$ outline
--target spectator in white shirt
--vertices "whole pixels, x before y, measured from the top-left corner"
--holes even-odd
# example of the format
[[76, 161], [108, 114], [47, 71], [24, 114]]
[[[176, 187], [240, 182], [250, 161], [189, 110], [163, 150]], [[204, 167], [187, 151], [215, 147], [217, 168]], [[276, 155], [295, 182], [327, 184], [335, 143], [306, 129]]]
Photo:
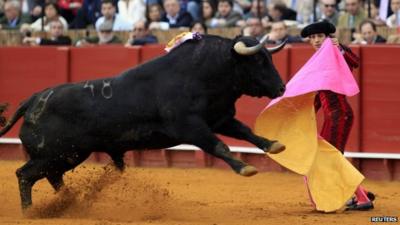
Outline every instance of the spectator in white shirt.
[[113, 31], [131, 31], [133, 26], [133, 23], [124, 19], [122, 16], [116, 13], [116, 6], [115, 6], [113, 1], [111, 0], [103, 0], [101, 6], [101, 12], [103, 16], [98, 19], [95, 24], [96, 30], [99, 30], [100, 25], [104, 23], [106, 21], [110, 21], [113, 25]]
[[145, 14], [146, 10], [145, 1], [143, 0], [119, 0], [117, 4], [118, 4], [118, 7], [119, 15], [125, 19], [133, 24], [135, 24], [140, 21], [145, 19]]
[[390, 5], [393, 12], [393, 14], [387, 18], [386, 23], [388, 27], [393, 28], [400, 26], [400, 24], [397, 24], [400, 22], [400, 18], [396, 18], [399, 16], [400, 16], [400, 0], [392, 0]]

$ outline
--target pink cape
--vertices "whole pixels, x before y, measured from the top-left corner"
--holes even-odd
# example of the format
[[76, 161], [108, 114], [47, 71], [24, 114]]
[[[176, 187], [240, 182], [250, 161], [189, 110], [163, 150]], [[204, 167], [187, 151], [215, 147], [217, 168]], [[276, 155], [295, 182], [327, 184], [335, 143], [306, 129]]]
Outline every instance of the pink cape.
[[359, 91], [358, 86], [344, 58], [337, 47], [333, 45], [331, 39], [327, 38], [319, 49], [307, 62], [293, 77], [287, 84], [285, 94], [281, 97], [271, 101], [267, 108], [278, 102], [284, 98], [297, 96], [308, 93], [321, 90], [330, 90], [334, 92], [350, 96], [356, 95]]

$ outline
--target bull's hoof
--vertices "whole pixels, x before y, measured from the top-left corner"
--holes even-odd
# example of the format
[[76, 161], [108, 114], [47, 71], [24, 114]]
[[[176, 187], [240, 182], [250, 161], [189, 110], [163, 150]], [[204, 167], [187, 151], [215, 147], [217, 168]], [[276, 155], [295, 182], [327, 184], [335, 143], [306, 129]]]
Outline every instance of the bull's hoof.
[[285, 150], [286, 149], [285, 145], [282, 144], [277, 141], [273, 142], [272, 144], [265, 152], [273, 154], [276, 154], [281, 152]]
[[246, 177], [252, 176], [258, 173], [257, 169], [254, 166], [248, 165], [246, 166], [241, 169], [239, 174], [243, 176], [248, 176]]
[[31, 205], [22, 205], [21, 210], [23, 217], [29, 218], [33, 217], [33, 213]]

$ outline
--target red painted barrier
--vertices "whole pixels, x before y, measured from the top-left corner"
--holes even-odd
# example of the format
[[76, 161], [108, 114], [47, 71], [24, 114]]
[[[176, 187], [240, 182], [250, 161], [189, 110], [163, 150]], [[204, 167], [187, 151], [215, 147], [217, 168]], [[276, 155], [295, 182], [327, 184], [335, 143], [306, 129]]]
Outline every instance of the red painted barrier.
[[399, 115], [400, 109], [400, 81], [399, 77], [400, 65], [399, 60], [400, 52], [400, 48], [391, 46], [366, 46], [361, 49], [361, 56], [363, 61], [361, 71], [362, 69], [362, 122], [363, 126], [362, 139], [362, 150], [368, 152], [385, 152], [400, 153], [400, 119]]
[[[367, 152], [377, 152], [400, 153], [400, 120], [399, 116], [400, 108], [400, 98], [399, 59], [397, 58], [400, 54], [400, 48], [388, 45], [381, 45], [379, 46], [366, 46], [361, 49], [362, 65], [361, 71], [362, 75], [362, 103], [361, 122], [362, 126], [361, 135], [361, 150]], [[398, 179], [400, 176], [400, 160], [364, 160], [361, 164], [364, 175], [370, 178], [379, 179]]]
[[74, 82], [92, 79], [115, 76], [126, 70], [139, 64], [139, 58], [140, 48], [127, 48], [120, 46], [105, 46], [103, 47], [95, 47], [73, 48], [70, 49], [70, 62], [69, 66], [70, 70], [69, 77], [69, 81]]
[[290, 48], [290, 52], [287, 60], [288, 64], [287, 63], [288, 69], [288, 78], [290, 78], [297, 73], [300, 69], [310, 58], [314, 53], [315, 51], [311, 46], [307, 45], [295, 45], [297, 46], [292, 46], [292, 48]]
[[274, 65], [277, 69], [282, 79], [286, 84], [289, 79], [289, 70], [288, 70], [290, 49], [292, 47], [286, 47], [280, 51], [279, 52], [272, 55], [272, 57]]
[[167, 53], [166, 52], [165, 49], [164, 51], [165, 45], [161, 45], [157, 44], [158, 45], [146, 45], [141, 48], [140, 55], [140, 62], [141, 64], [146, 62], [152, 59], [163, 55]]
[[[21, 102], [29, 97], [34, 93], [55, 85], [67, 82], [68, 75], [68, 71], [69, 52], [68, 48], [44, 47], [37, 48], [11, 47], [3, 47], [0, 51], [0, 76], [1, 80], [0, 85], [0, 101], [11, 103], [6, 115], [11, 116]], [[7, 133], [6, 137], [17, 137], [21, 121], [19, 121], [17, 125], [13, 127], [11, 131]]]
[[[349, 102], [353, 110], [354, 115], [354, 119], [348, 142], [346, 145], [346, 151], [357, 152], [361, 151], [360, 150], [360, 146], [361, 132], [360, 133], [361, 125], [360, 123], [361, 119], [361, 102], [360, 104], [362, 92], [364, 91], [360, 90], [360, 92], [357, 96], [348, 97]], [[360, 88], [361, 89], [361, 81], [360, 70], [361, 64], [360, 67], [354, 70], [353, 69], [353, 74]], [[359, 56], [361, 55], [359, 46], [354, 46], [353, 45], [352, 50], [355, 54]]]

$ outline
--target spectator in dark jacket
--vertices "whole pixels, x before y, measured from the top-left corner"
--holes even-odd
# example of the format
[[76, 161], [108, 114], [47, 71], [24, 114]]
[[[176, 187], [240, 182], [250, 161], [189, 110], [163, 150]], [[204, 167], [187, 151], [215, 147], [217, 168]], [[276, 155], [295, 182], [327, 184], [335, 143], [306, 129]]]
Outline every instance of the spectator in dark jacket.
[[3, 29], [19, 29], [22, 24], [25, 23], [30, 23], [30, 19], [29, 16], [23, 15], [21, 11], [21, 6], [19, 1], [15, 0], [9, 0], [4, 3], [4, 15], [0, 20], [0, 30]]
[[50, 22], [49, 26], [50, 26], [49, 34], [50, 38], [46, 38], [26, 37], [22, 40], [24, 44], [35, 45], [71, 45], [72, 41], [71, 41], [70, 37], [63, 35], [64, 31], [63, 23], [59, 20], [55, 20]]
[[[72, 28], [80, 29], [85, 28], [89, 25], [94, 25], [98, 18], [102, 16], [101, 12], [101, 8], [102, 0], [84, 0], [83, 3], [82, 7], [78, 10], [77, 14], [73, 22], [70, 26]], [[116, 5], [118, 0], [114, 0], [114, 5]]]
[[287, 40], [287, 43], [302, 43], [303, 41], [301, 37], [297, 36], [293, 36], [289, 35], [289, 32], [287, 27], [284, 21], [279, 21], [277, 22], [273, 22], [271, 26], [271, 30], [269, 34], [269, 38], [267, 42], [267, 43], [272, 44], [279, 44], [283, 42], [285, 40]]
[[283, 4], [270, 4], [268, 7], [268, 13], [271, 18], [272, 21], [291, 20], [296, 21], [297, 13], [297, 12], [285, 6], [287, 5]]
[[161, 21], [166, 22], [168, 23], [170, 28], [185, 27], [189, 27], [193, 20], [191, 15], [187, 12], [181, 10], [178, 0], [165, 0], [164, 3], [165, 14], [162, 16]]
[[231, 0], [219, 0], [217, 12], [215, 16], [211, 21], [210, 26], [213, 28], [228, 27], [232, 27], [236, 26], [238, 22], [242, 19], [242, 17], [240, 13], [233, 10], [233, 1]]
[[360, 33], [354, 33], [353, 35], [355, 39], [352, 43], [359, 44], [369, 44], [386, 43], [386, 39], [381, 36], [377, 33], [376, 24], [371, 20], [364, 20], [360, 25], [359, 27]]
[[130, 35], [130, 37], [125, 45], [126, 47], [128, 46], [139, 45], [154, 44], [158, 42], [157, 37], [156, 37], [150, 33], [149, 28], [149, 22], [146, 22], [142, 20], [134, 24], [133, 30]]
[[246, 26], [243, 28], [242, 33], [243, 36], [250, 36], [255, 38], [260, 41], [265, 34], [265, 30], [263, 26], [262, 27], [262, 23], [259, 18], [253, 17], [251, 17], [246, 20]]

